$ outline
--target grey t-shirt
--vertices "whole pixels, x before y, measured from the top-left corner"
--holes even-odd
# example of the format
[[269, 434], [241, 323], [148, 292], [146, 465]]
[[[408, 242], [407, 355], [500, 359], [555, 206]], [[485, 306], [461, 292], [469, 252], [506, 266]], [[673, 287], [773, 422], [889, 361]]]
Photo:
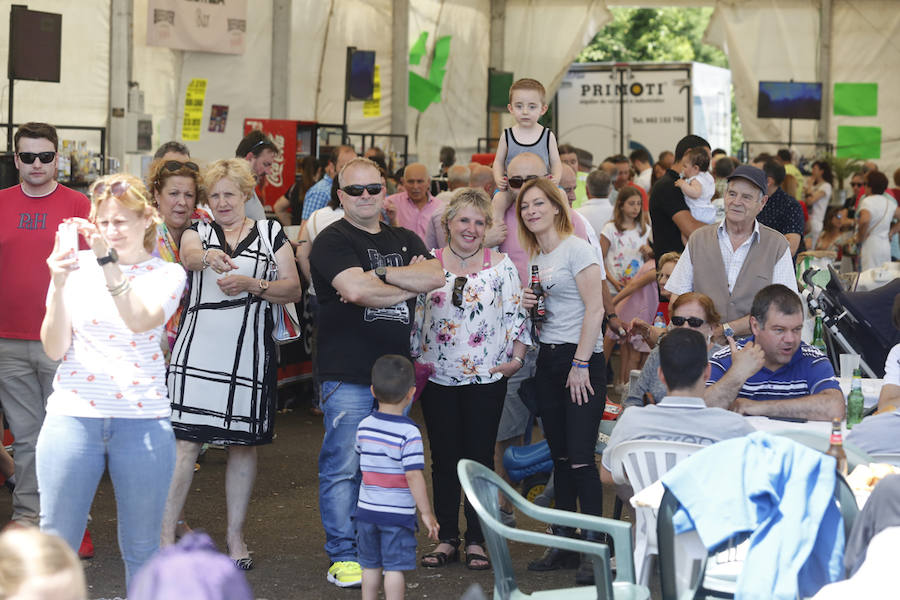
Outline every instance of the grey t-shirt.
[[245, 204], [245, 213], [247, 217], [255, 221], [261, 220], [266, 218], [266, 216], [264, 208], [254, 189], [252, 192], [251, 196]]
[[707, 407], [703, 398], [666, 396], [658, 404], [639, 407], [634, 406], [626, 408], [616, 423], [600, 462], [606, 469], [612, 471], [609, 460], [611, 449], [622, 442], [641, 439], [674, 441], [704, 445], [710, 445], [723, 440], [743, 436], [756, 431], [742, 415], [724, 409]]
[[[589, 243], [573, 235], [567, 237], [549, 254], [539, 253], [530, 263], [539, 266], [539, 273], [542, 286], [545, 291], [547, 318], [540, 330], [540, 343], [557, 344], [567, 343], [576, 344], [580, 341], [582, 323], [584, 318], [585, 306], [576, 284], [575, 276], [590, 265], [600, 263], [596, 253]], [[603, 351], [603, 336], [599, 336], [594, 348], [594, 353]]]
[[900, 454], [900, 410], [893, 412], [866, 417], [858, 424], [854, 426], [846, 438], [846, 442], [854, 444], [865, 452], [872, 454]]

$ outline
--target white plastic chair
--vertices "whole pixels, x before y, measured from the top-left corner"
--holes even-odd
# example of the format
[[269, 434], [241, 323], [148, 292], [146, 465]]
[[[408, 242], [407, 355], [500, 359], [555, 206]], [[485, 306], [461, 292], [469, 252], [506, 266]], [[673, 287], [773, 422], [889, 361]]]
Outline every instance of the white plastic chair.
[[[681, 442], [658, 440], [634, 440], [621, 443], [612, 449], [609, 463], [614, 481], [618, 484], [629, 483], [635, 494], [658, 480], [680, 461], [704, 447], [701, 445]], [[658, 554], [656, 530], [657, 511], [653, 508], [636, 506], [635, 511], [636, 516], [635, 529], [634, 561], [636, 572], [636, 581], [641, 585], [647, 585], [650, 575], [650, 567], [652, 556]]]

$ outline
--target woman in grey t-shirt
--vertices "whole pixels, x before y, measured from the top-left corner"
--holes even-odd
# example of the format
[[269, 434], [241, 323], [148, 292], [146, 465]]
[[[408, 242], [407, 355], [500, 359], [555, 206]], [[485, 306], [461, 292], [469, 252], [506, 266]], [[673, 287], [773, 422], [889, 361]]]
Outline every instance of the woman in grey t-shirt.
[[[554, 462], [554, 479], [557, 508], [576, 512], [579, 503], [584, 513], [600, 516], [602, 512], [602, 488], [594, 457], [594, 449], [605, 404], [606, 381], [601, 332], [603, 317], [602, 290], [604, 270], [596, 253], [588, 243], [574, 235], [568, 205], [561, 191], [547, 179], [534, 179], [524, 185], [517, 199], [518, 229], [523, 248], [531, 254], [531, 265], [537, 265], [545, 295], [546, 317], [538, 332], [539, 348], [536, 376], [538, 409]], [[529, 565], [530, 570], [550, 570], [574, 565], [578, 558], [574, 553], [549, 548], [542, 557]], [[575, 581], [584, 584], [594, 583], [590, 557], [583, 556]], [[530, 308], [536, 304], [536, 296], [527, 289], [523, 294], [523, 306]], [[554, 527], [556, 535], [573, 535], [570, 528]], [[600, 540], [600, 534], [586, 531], [587, 539]]]

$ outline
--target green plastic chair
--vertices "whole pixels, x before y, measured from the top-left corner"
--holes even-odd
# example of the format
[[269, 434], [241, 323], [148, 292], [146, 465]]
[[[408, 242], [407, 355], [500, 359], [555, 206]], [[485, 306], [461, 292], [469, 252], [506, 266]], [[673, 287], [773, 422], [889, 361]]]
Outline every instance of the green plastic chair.
[[871, 457], [871, 462], [878, 463], [886, 463], [895, 466], [900, 466], [900, 454], [886, 453], [874, 453], [870, 455]]
[[[472, 460], [461, 459], [457, 467], [458, 476], [467, 498], [479, 516], [494, 571], [494, 598], [503, 600], [564, 598], [568, 600], [592, 599], [607, 600], [645, 600], [649, 598], [649, 589], [635, 584], [631, 530], [631, 524], [599, 517], [541, 507], [530, 503], [492, 471]], [[595, 587], [577, 587], [539, 591], [527, 594], [519, 590], [506, 540], [511, 540], [536, 545], [553, 547], [592, 555], [595, 580]], [[617, 553], [617, 576], [612, 579], [609, 547], [604, 544], [509, 527], [500, 522], [498, 491], [506, 496], [517, 510], [532, 518], [546, 523], [606, 533], [612, 537]]]
[[[710, 575], [707, 571], [707, 558], [714, 555], [707, 552], [695, 530], [676, 535], [672, 520], [680, 505], [674, 495], [666, 488], [657, 515], [657, 540], [662, 600], [684, 600], [722, 598], [732, 598], [737, 585], [737, 576], [740, 571], [741, 562], [735, 561], [722, 573]], [[845, 539], [849, 537], [852, 526], [859, 512], [854, 494], [844, 478], [838, 474], [834, 494], [843, 518]], [[721, 555], [733, 555], [738, 544], [749, 538], [749, 534], [742, 534], [730, 540], [727, 548]]]

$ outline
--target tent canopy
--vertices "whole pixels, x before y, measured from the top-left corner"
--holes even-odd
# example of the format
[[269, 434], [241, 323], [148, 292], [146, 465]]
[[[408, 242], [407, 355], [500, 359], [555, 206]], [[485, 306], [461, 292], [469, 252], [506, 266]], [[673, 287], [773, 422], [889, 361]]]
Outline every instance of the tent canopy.
[[[858, 136], [880, 134], [880, 155], [875, 160], [889, 173], [900, 164], [900, 101], [900, 80], [887, 76], [900, 71], [900, 14], [893, 0], [452, 0], [408, 0], [408, 47], [412, 47], [423, 31], [428, 33], [425, 59], [408, 70], [425, 77], [436, 39], [450, 35], [450, 52], [440, 100], [422, 113], [407, 107], [406, 121], [411, 153], [435, 169], [440, 146], [453, 145], [461, 158], [474, 151], [477, 138], [485, 134], [488, 68], [491, 64], [492, 13], [495, 27], [502, 27], [502, 63], [493, 66], [542, 81], [552, 95], [571, 61], [611, 17], [608, 8], [623, 5], [662, 6], [715, 6], [705, 40], [726, 50], [731, 65], [738, 110], [747, 140], [787, 141], [788, 121], [756, 118], [757, 85], [760, 80], [825, 81], [824, 102], [829, 121], [794, 121], [793, 140], [799, 142], [860, 140]], [[244, 118], [272, 118], [272, 89], [286, 87], [287, 107], [285, 118], [338, 124], [342, 119], [345, 47], [375, 50], [381, 79], [381, 100], [377, 114], [363, 112], [363, 102], [351, 102], [348, 113], [349, 131], [391, 133], [393, 6], [392, 0], [254, 0], [247, 5], [246, 53], [238, 55], [183, 51], [146, 46], [148, 0], [130, 0], [133, 11], [131, 78], [144, 93], [144, 111], [153, 117], [153, 144], [180, 137], [186, 88], [191, 79], [207, 79], [207, 84], [200, 140], [187, 142], [195, 158], [204, 161], [231, 155], [241, 137]], [[63, 14], [62, 78], [61, 83], [15, 82], [15, 121], [41, 120], [68, 125], [108, 126], [110, 119], [110, 32], [113, 0], [31, 0], [28, 8]], [[833, 85], [845, 83], [877, 83], [877, 112], [862, 116], [834, 114]], [[273, 4], [288, 2], [291, 16], [290, 39], [273, 49]], [[229, 106], [227, 125], [223, 133], [206, 130], [212, 104]], [[271, 65], [278, 52], [286, 56], [287, 72], [273, 75]], [[826, 9], [831, 31], [822, 34], [821, 20]], [[0, 47], [6, 48], [7, 27], [0, 27]], [[0, 2], [0, 14], [9, 14], [10, 0]]]

